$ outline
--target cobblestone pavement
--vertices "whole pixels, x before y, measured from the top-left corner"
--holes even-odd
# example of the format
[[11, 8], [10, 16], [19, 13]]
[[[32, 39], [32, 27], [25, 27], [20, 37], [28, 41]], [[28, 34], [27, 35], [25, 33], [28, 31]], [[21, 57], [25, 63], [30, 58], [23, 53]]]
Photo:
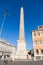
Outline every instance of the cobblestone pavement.
[[15, 62], [9, 61], [6, 62], [0, 61], [0, 65], [43, 65], [43, 61], [13, 61]]

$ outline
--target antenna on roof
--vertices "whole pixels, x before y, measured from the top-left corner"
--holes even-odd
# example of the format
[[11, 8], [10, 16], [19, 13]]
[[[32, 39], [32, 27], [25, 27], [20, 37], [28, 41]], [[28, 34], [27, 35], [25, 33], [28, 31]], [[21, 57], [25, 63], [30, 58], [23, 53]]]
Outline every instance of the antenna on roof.
[[[2, 31], [4, 24], [7, 14], [6, 10], [4, 10], [3, 13], [4, 18], [3, 19], [2, 24], [0, 30], [0, 37], [2, 33]], [[8, 15], [9, 17], [9, 14]]]

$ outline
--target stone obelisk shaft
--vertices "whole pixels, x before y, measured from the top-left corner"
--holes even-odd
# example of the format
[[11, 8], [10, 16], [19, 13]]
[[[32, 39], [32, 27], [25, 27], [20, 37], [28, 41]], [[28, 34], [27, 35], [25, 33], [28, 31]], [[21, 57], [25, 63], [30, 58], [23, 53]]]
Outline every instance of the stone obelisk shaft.
[[19, 29], [20, 27], [19, 32], [19, 39], [17, 40], [18, 46], [17, 45], [17, 50], [16, 54], [15, 59], [27, 59], [27, 58], [26, 45], [25, 37], [24, 28], [24, 12], [23, 7], [21, 7], [20, 14], [20, 25]]
[[25, 40], [25, 36], [24, 29], [24, 12], [23, 7], [21, 7], [20, 16], [20, 25], [19, 36], [19, 40]]

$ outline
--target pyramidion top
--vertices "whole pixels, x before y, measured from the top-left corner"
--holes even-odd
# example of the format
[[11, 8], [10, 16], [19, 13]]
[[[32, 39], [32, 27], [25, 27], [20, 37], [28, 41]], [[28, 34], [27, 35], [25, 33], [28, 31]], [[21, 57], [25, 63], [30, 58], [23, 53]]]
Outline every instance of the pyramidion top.
[[21, 11], [23, 11], [23, 7], [21, 7]]

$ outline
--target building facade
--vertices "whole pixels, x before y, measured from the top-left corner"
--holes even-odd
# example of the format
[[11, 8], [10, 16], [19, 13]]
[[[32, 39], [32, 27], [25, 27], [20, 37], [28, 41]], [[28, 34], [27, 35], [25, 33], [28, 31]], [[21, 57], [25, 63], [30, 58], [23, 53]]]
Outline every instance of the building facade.
[[14, 62], [15, 59], [16, 47], [7, 42], [6, 40], [0, 39], [0, 59], [5, 60], [13, 60]]
[[33, 30], [32, 33], [32, 37], [34, 50], [34, 60], [42, 60], [43, 58], [43, 26], [38, 26], [38, 29], [37, 30]]

